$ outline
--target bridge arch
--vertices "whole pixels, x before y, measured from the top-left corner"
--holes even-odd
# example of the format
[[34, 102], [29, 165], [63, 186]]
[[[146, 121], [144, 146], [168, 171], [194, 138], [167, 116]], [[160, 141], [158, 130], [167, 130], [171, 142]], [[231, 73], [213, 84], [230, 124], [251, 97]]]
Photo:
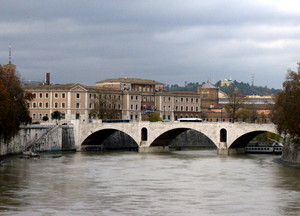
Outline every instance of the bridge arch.
[[208, 136], [202, 132], [193, 128], [185, 127], [181, 127], [177, 128], [173, 128], [166, 131], [162, 133], [158, 136], [151, 142], [150, 147], [161, 146], [169, 146], [172, 140], [173, 140], [178, 136], [183, 133], [192, 130], [190, 131], [194, 131], [200, 134], [206, 138], [211, 144], [211, 146], [216, 146], [214, 142]]
[[267, 132], [271, 132], [269, 133], [275, 134], [279, 136], [281, 136], [276, 133], [274, 133], [274, 131], [261, 130], [258, 130], [254, 131], [248, 132], [244, 134], [243, 134], [234, 140], [230, 146], [228, 147], [232, 149], [235, 148], [245, 148], [250, 141], [257, 136], [261, 134]]
[[93, 132], [86, 137], [81, 143], [81, 149], [84, 150], [100, 150], [107, 149], [105, 150], [120, 149], [134, 149], [138, 150], [139, 145], [137, 143], [129, 134], [121, 130], [116, 129], [112, 128], [104, 128], [106, 129], [101, 129]]

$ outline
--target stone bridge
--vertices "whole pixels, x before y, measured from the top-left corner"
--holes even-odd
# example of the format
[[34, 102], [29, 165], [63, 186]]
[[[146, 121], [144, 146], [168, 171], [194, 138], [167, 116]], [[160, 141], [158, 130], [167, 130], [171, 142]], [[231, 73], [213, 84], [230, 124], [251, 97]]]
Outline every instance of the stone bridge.
[[100, 122], [88, 123], [81, 123], [75, 120], [71, 122], [74, 124], [75, 142], [76, 149], [79, 150], [88, 145], [98, 145], [100, 146], [103, 141], [115, 132], [120, 131], [130, 136], [135, 141], [140, 153], [141, 152], [155, 152], [168, 151], [168, 146], [171, 140], [183, 132], [191, 129], [200, 132], [212, 141], [216, 146], [219, 154], [229, 154], [242, 153], [244, 152], [244, 148], [248, 143], [251, 140], [256, 136], [262, 133], [267, 132], [278, 134], [274, 124], [254, 124], [244, 123], [214, 122], [142, 122], [120, 123], [104, 123]]

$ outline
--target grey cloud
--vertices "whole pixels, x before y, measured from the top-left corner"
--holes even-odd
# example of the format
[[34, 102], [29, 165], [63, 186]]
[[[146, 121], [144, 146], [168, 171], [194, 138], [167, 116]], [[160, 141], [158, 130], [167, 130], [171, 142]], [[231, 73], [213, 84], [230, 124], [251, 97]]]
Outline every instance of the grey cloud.
[[279, 87], [281, 82], [288, 67], [294, 68], [298, 57], [300, 29], [298, 23], [300, 13], [290, 13], [262, 4], [257, 1], [239, 1], [235, 0], [221, 1], [214, 0], [210, 1], [154, 1], [121, 0], [117, 1], [70, 1], [64, 0], [38, 1], [28, 0], [23, 2], [15, 0], [2, 2], [0, 10], [0, 63], [5, 63], [7, 56], [8, 43], [13, 42], [13, 59], [22, 75], [27, 79], [43, 78], [45, 72], [51, 72], [54, 83], [77, 82], [93, 85], [95, 81], [112, 77], [136, 77], [154, 79], [167, 83], [177, 83], [181, 84], [185, 81], [205, 81], [211, 76], [214, 81], [230, 77], [247, 82], [251, 82], [251, 74], [255, 74], [257, 84]]

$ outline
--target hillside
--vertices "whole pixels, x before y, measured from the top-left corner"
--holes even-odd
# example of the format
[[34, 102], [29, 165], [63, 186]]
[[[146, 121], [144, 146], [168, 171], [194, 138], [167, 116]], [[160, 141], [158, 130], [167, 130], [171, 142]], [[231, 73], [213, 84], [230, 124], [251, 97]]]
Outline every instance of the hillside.
[[[228, 93], [231, 88], [236, 86], [239, 90], [241, 94], [246, 95], [273, 95], [279, 92], [281, 90], [279, 89], [269, 88], [265, 86], [266, 87], [258, 86], [253, 86], [248, 83], [240, 82], [236, 81], [233, 81], [231, 86], [223, 86], [221, 87], [221, 81], [218, 81], [215, 85], [215, 86], [220, 88], [220, 90], [226, 93]], [[197, 87], [202, 84], [195, 82], [197, 83], [190, 82], [192, 83], [186, 83], [186, 85], [184, 86], [180, 86], [176, 84], [168, 85], [167, 86], [167, 90], [172, 91], [188, 91], [197, 92]]]
[[253, 86], [248, 83], [240, 82], [236, 82], [238, 81], [234, 80], [231, 86], [219, 86], [221, 85], [221, 81], [218, 81], [215, 85], [215, 86], [221, 88], [219, 89], [227, 94], [232, 87], [237, 87], [242, 95], [261, 95], [259, 96], [268, 95], [272, 95], [276, 94], [281, 90], [279, 89], [269, 88], [265, 86], [266, 87], [258, 86]]

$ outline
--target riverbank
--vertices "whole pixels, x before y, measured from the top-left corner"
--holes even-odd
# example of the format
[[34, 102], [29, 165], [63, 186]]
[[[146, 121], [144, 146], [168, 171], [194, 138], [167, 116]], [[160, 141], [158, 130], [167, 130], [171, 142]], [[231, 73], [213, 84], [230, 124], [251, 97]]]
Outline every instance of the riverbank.
[[281, 159], [283, 158], [278, 158], [274, 159], [274, 161], [275, 162], [284, 166], [293, 168], [300, 169], [300, 164], [298, 163], [288, 162]]

